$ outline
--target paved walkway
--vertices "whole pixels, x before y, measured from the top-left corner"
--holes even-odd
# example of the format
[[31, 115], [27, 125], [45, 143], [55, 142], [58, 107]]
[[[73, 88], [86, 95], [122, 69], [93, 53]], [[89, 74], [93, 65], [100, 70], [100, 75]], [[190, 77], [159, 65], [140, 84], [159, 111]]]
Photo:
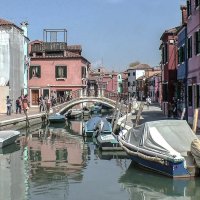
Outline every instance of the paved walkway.
[[[21, 114], [11, 113], [12, 114], [8, 116], [6, 113], [1, 113], [0, 116], [0, 122], [14, 119], [25, 117], [23, 110]], [[36, 115], [41, 113], [40, 111], [39, 113], [39, 108], [37, 107], [33, 107], [29, 109], [28, 112], [28, 116]]]
[[[149, 107], [149, 109], [145, 104], [140, 118], [138, 125], [144, 123], [148, 121], [154, 121], [166, 119], [168, 118], [165, 116], [164, 115], [159, 105], [160, 104], [152, 103]], [[123, 116], [118, 122], [118, 126], [119, 125], [128, 129], [132, 128], [135, 123], [136, 118], [136, 114], [129, 113], [127, 116]]]

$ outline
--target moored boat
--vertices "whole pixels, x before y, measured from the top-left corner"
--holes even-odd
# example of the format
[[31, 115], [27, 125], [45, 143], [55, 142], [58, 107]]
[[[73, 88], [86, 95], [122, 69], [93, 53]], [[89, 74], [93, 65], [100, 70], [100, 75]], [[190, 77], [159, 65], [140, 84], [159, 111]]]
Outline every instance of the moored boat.
[[14, 143], [18, 137], [19, 137], [20, 133], [19, 131], [10, 130], [6, 130], [4, 131], [0, 131], [0, 148], [1, 148]]
[[112, 132], [112, 126], [110, 122], [108, 122], [106, 118], [101, 118], [101, 119], [96, 126], [95, 131], [93, 135], [96, 137], [97, 145], [101, 150], [109, 150], [113, 151], [119, 150], [123, 150], [121, 146], [120, 147], [119, 143], [117, 139], [117, 136], [113, 133]]
[[96, 129], [96, 127], [101, 119], [102, 118], [98, 116], [94, 116], [96, 117], [93, 117], [84, 123], [83, 131], [83, 135], [88, 137], [92, 137], [94, 133], [94, 132]]
[[66, 119], [65, 116], [57, 113], [56, 114], [50, 115], [48, 119], [50, 123], [65, 123]]
[[80, 109], [70, 109], [70, 111], [69, 109], [65, 115], [66, 118], [71, 119], [81, 118], [83, 115], [83, 111]]
[[191, 147], [195, 140], [199, 142], [197, 136], [193, 132], [185, 120], [160, 120], [158, 121], [147, 122], [137, 127], [133, 128], [128, 131], [124, 130], [119, 133], [118, 139], [122, 147], [127, 153], [132, 160], [138, 164], [144, 167], [162, 174], [172, 177], [188, 177], [195, 176], [199, 175], [199, 170], [196, 164], [198, 160], [194, 161], [193, 151]]

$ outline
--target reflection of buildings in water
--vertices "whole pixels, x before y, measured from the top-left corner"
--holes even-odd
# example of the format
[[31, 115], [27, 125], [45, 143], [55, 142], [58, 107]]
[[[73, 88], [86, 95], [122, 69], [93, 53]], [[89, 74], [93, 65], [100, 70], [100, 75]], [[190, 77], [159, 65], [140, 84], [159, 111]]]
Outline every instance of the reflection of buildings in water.
[[[21, 153], [22, 152], [18, 149], [20, 148], [15, 148], [14, 146], [15, 150], [9, 152], [9, 148], [13, 148], [13, 144], [9, 146], [5, 147], [0, 154], [0, 199], [5, 200], [21, 200], [25, 198], [26, 189], [26, 185], [24, 184], [25, 176], [24, 167], [24, 163], [23, 159], [20, 159]], [[5, 152], [7, 148], [8, 152], [5, 153]]]
[[66, 127], [67, 131], [68, 131], [73, 134], [82, 135], [83, 122], [78, 120], [67, 120], [66, 125]]
[[32, 167], [32, 173], [37, 175], [37, 171], [42, 167], [45, 172], [45, 169], [54, 173], [61, 172], [65, 175], [72, 173], [76, 173], [82, 179], [81, 171], [84, 165], [83, 154], [83, 144], [82, 140], [78, 137], [73, 136], [66, 133], [65, 129], [48, 128], [45, 130], [40, 130], [32, 135], [29, 139], [27, 144], [30, 163]]
[[182, 200], [187, 199], [200, 199], [200, 180], [196, 179], [174, 179], [146, 171], [139, 169], [132, 165], [130, 165], [125, 174], [121, 176], [120, 180], [119, 178], [119, 183], [121, 183], [124, 189], [128, 191], [130, 195], [130, 199], [138, 200], [163, 199], [168, 199], [166, 200], [173, 199], [178, 199]]

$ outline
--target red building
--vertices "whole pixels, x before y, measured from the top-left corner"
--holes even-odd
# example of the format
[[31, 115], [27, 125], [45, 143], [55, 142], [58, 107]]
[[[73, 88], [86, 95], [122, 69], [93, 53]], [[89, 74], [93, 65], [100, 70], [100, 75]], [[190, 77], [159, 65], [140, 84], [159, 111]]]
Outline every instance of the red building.
[[177, 47], [177, 33], [180, 28], [181, 27], [176, 27], [165, 31], [162, 35], [160, 39], [161, 40], [161, 44], [160, 48], [162, 55], [161, 67], [162, 73], [162, 108], [165, 115], [169, 115], [168, 114], [169, 103], [172, 103], [173, 99], [174, 95], [175, 96], [177, 80], [177, 66], [178, 62]]
[[[82, 49], [80, 45], [68, 45], [66, 41], [66, 29], [53, 30], [45, 29], [44, 32], [44, 38], [42, 42], [37, 40], [30, 43], [29, 48], [30, 59], [29, 78], [28, 82], [30, 102], [32, 106], [37, 106], [39, 97], [42, 95], [45, 97], [56, 96], [57, 98], [62, 97], [67, 97], [73, 91], [86, 87], [86, 80], [88, 76], [88, 71], [90, 62], [81, 55]], [[64, 37], [63, 41], [58, 41], [58, 36], [61, 32]]]

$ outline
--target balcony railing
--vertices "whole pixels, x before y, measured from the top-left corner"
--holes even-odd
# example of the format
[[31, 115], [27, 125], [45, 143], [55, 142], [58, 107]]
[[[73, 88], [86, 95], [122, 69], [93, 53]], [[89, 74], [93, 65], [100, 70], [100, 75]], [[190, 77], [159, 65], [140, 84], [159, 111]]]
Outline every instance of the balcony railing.
[[67, 49], [67, 44], [63, 42], [46, 42], [39, 44], [40, 43], [34, 44], [32, 44], [31, 47], [31, 52], [37, 52], [52, 51], [62, 51]]

